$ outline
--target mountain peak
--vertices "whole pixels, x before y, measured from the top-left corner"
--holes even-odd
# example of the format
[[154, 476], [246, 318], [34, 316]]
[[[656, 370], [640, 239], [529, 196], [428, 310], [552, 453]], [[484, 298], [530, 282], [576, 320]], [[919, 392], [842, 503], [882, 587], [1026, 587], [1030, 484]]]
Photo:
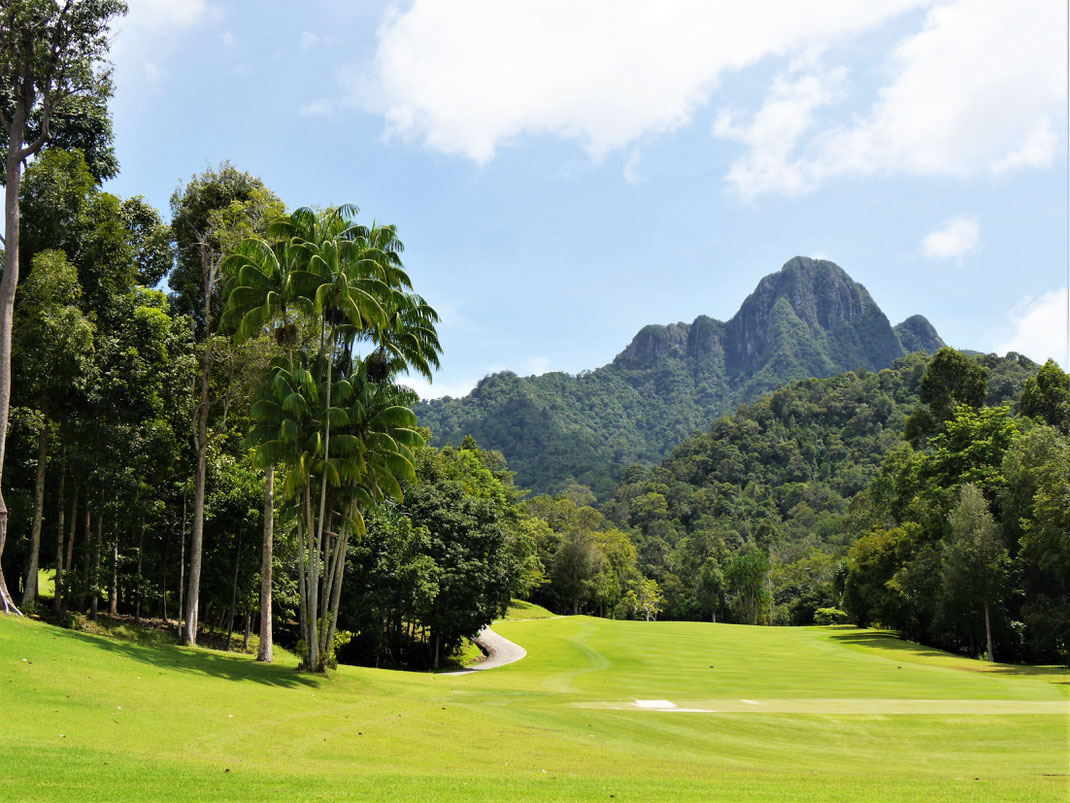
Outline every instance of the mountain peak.
[[923, 315], [913, 315], [895, 326], [894, 330], [907, 353], [921, 352], [934, 353], [946, 345], [930, 322]]
[[741, 402], [751, 401], [782, 383], [813, 377], [824, 377], [862, 367], [876, 372], [914, 350], [935, 350], [942, 341], [925, 319], [914, 315], [894, 329], [864, 287], [833, 262], [797, 256], [761, 280], [728, 323], [700, 316], [690, 323], [653, 324], [643, 327], [613, 362], [577, 378], [559, 374], [532, 377], [498, 374], [486, 378], [470, 396], [447, 403], [431, 401], [417, 408], [421, 423], [431, 427], [436, 443], [459, 443], [466, 434], [473, 434], [483, 447], [502, 450], [522, 485], [544, 493], [579, 481], [603, 495], [611, 491], [614, 479], [632, 462], [655, 462], [682, 439]]
[[726, 369], [742, 378], [754, 378], [762, 389], [769, 389], [784, 377], [798, 378], [829, 375], [861, 366], [874, 370], [889, 366], [892, 360], [904, 354], [903, 347], [888, 321], [865, 288], [833, 262], [798, 256], [788, 261], [780, 271], [765, 276], [726, 326]]

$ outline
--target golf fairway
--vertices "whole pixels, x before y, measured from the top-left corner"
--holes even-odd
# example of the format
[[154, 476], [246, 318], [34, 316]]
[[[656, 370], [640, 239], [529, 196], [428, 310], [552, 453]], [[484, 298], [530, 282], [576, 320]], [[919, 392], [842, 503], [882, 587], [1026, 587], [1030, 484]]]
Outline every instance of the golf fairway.
[[620, 622], [581, 617], [499, 622], [494, 630], [526, 648], [527, 658], [498, 669], [455, 676], [343, 667], [325, 679], [294, 672], [292, 658], [261, 666], [249, 657], [174, 646], [154, 646], [63, 630], [33, 621], [0, 616], [0, 704], [6, 726], [0, 739], [0, 795], [4, 800], [177, 798], [398, 799], [760, 799], [1065, 800], [1070, 793], [1070, 678], [1063, 669], [984, 664], [899, 641], [879, 632], [848, 627], [768, 628], [700, 623]]

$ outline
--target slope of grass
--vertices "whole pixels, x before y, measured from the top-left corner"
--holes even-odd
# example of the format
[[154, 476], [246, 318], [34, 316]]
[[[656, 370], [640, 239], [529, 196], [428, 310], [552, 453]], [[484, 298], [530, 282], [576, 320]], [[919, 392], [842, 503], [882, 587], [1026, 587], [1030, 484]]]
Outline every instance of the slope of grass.
[[556, 616], [553, 612], [537, 604], [517, 599], [513, 599], [505, 615], [504, 620], [526, 620], [550, 618]]
[[[223, 798], [502, 799], [742, 799], [1067, 799], [1068, 679], [1064, 673], [1030, 674], [1009, 666], [979, 672], [980, 665], [893, 641], [876, 632], [837, 628], [781, 629], [687, 623], [611, 622], [579, 617], [498, 623], [495, 629], [528, 649], [528, 658], [501, 669], [458, 676], [406, 673], [347, 667], [325, 679], [296, 674], [291, 657], [266, 667], [244, 657], [172, 646], [145, 645], [53, 628], [37, 622], [0, 617], [0, 693], [5, 727], [0, 735], [0, 799]], [[730, 700], [752, 712], [704, 713], [637, 709], [634, 701], [653, 699], [714, 709]], [[1000, 713], [918, 714], [919, 699], [972, 712], [1004, 700]], [[774, 701], [811, 707], [808, 713], [760, 713]]]

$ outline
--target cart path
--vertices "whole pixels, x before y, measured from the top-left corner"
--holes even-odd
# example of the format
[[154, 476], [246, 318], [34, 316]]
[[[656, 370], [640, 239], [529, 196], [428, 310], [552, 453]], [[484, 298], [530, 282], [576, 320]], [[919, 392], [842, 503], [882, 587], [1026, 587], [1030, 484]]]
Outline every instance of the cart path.
[[488, 627], [484, 627], [474, 639], [475, 643], [485, 652], [486, 656], [483, 661], [459, 671], [447, 673], [442, 673], [448, 675], [459, 675], [496, 668], [518, 661], [526, 656], [526, 650], [519, 645], [506, 639], [493, 631]]

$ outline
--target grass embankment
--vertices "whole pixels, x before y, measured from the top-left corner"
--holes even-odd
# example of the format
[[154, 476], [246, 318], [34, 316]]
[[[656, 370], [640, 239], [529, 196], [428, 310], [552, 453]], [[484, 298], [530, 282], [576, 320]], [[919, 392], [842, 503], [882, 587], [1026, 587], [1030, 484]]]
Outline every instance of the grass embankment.
[[554, 618], [556, 615], [548, 609], [533, 603], [521, 600], [513, 599], [503, 619], [497, 621], [522, 621], [540, 619]]
[[[57, 629], [32, 621], [0, 617], [0, 693], [6, 724], [0, 739], [0, 797], [6, 800], [53, 798], [338, 798], [697, 799], [1067, 799], [1068, 681], [1064, 672], [1030, 673], [1014, 667], [988, 667], [850, 628], [778, 629], [692, 623], [609, 622], [582, 617], [500, 622], [495, 629], [528, 649], [527, 659], [494, 671], [448, 676], [345, 667], [325, 679], [296, 674], [290, 657], [266, 667], [244, 657], [171, 646], [146, 645]], [[635, 700], [656, 700], [715, 713], [641, 709]]]

